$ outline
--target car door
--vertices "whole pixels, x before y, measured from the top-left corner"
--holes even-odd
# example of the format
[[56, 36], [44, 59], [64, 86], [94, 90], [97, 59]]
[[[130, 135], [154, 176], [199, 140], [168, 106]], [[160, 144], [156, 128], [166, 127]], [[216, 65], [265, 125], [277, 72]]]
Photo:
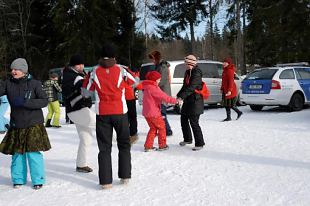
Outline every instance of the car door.
[[210, 96], [209, 97], [206, 101], [206, 103], [211, 104], [216, 104], [221, 102], [222, 96], [220, 92], [221, 85], [221, 81], [222, 65], [217, 63], [211, 63], [207, 62], [205, 63], [198, 63], [198, 66], [202, 72], [203, 81], [205, 82], [210, 92]]
[[310, 100], [310, 68], [295, 68], [296, 73], [298, 82], [303, 91], [306, 96], [306, 101], [309, 102]]

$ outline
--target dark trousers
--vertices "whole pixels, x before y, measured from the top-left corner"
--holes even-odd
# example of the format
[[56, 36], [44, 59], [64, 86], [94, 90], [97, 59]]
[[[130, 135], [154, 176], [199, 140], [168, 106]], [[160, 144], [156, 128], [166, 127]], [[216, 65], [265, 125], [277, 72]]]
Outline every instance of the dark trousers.
[[129, 128], [130, 132], [130, 136], [136, 135], [137, 133], [137, 117], [136, 104], [136, 100], [134, 99], [132, 100], [126, 100], [128, 111], [127, 116], [128, 114]]
[[161, 113], [165, 123], [166, 131], [166, 135], [170, 135], [168, 136], [172, 135], [172, 131], [169, 123], [167, 117], [167, 106], [166, 106], [163, 104], [161, 104]]
[[181, 126], [183, 134], [184, 141], [187, 142], [192, 142], [192, 138], [191, 127], [192, 129], [195, 141], [195, 146], [201, 146], [205, 145], [205, 144], [201, 128], [199, 125], [199, 119], [200, 115], [187, 115], [181, 114]]
[[115, 129], [117, 136], [117, 144], [119, 152], [118, 157], [118, 174], [119, 178], [131, 178], [131, 158], [129, 138], [128, 119], [127, 114], [122, 114], [120, 115], [96, 115], [96, 130], [97, 140], [99, 151], [98, 157], [99, 171], [99, 183], [102, 185], [107, 184], [111, 184], [113, 180], [112, 173], [112, 165], [111, 156], [112, 142], [113, 128]]

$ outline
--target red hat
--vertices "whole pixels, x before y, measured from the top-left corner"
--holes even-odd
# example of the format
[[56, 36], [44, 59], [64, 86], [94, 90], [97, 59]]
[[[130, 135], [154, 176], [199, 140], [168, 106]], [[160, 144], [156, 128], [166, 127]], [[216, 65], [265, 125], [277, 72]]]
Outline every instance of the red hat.
[[223, 62], [227, 62], [228, 64], [232, 64], [233, 62], [231, 58], [230, 57], [226, 57]]
[[156, 81], [161, 78], [161, 74], [159, 72], [155, 71], [151, 71], [147, 73], [145, 77], [146, 77], [147, 81], [148, 80]]

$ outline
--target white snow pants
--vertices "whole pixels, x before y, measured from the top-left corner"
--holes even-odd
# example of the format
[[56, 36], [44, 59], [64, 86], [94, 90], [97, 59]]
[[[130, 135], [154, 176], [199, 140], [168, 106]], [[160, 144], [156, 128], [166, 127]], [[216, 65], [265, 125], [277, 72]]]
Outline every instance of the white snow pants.
[[78, 134], [80, 140], [77, 155], [76, 166], [79, 167], [83, 167], [88, 166], [87, 161], [88, 152], [92, 142], [92, 132], [96, 127], [96, 114], [91, 110], [87, 107], [86, 107], [79, 110], [68, 113], [68, 116], [71, 121], [73, 121], [76, 127]]

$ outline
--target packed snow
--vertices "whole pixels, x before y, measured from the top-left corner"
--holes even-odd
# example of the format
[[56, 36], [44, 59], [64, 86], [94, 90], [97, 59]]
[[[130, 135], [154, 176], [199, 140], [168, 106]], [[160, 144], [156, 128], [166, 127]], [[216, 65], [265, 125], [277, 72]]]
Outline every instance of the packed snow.
[[[141, 114], [141, 107], [138, 105], [138, 120], [139, 140], [132, 148], [132, 178], [128, 185], [121, 185], [117, 175], [117, 160], [118, 150], [114, 140], [112, 155], [114, 180], [112, 189], [103, 190], [98, 183], [98, 172], [97, 158], [98, 150], [95, 137], [95, 130], [90, 156], [90, 165], [95, 171], [91, 173], [76, 173], [75, 168], [75, 162], [78, 144], [78, 137], [74, 125], [66, 125], [63, 107], [61, 120], [62, 129], [51, 128], [47, 129], [52, 146], [51, 150], [44, 153], [46, 168], [46, 177], [47, 181], [43, 188], [39, 190], [32, 189], [30, 179], [28, 175], [28, 184], [18, 189], [13, 189], [10, 177], [10, 170], [11, 156], [0, 154], [0, 206], [26, 206], [30, 205], [51, 206], [64, 206], [139, 205], [178, 205], [239, 206], [243, 205], [260, 206], [265, 205], [306, 206], [310, 205], [310, 107], [298, 112], [289, 113], [277, 107], [268, 107], [260, 112], [252, 112], [248, 106], [239, 107], [244, 114], [238, 121], [220, 122], [226, 117], [224, 108], [212, 108], [206, 109], [200, 120], [206, 144], [203, 150], [195, 152], [191, 150], [194, 145], [181, 147], [177, 144], [182, 140], [182, 134], [179, 115], [169, 113], [168, 118], [174, 132], [173, 136], [166, 138], [170, 149], [166, 151], [158, 151], [146, 153], [143, 146], [149, 126]], [[48, 111], [44, 107], [44, 115]], [[0, 135], [1, 141], [4, 135]]]

